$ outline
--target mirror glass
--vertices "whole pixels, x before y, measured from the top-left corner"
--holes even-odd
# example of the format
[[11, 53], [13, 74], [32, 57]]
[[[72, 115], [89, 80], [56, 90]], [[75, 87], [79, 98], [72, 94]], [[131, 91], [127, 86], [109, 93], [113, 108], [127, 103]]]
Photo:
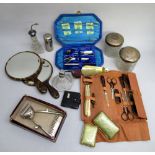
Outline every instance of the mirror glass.
[[53, 71], [52, 64], [51, 66], [50, 62], [46, 61], [48, 60], [43, 59], [42, 62], [43, 60], [42, 64], [43, 62], [41, 72], [39, 74], [37, 78], [39, 80], [42, 82], [46, 81], [47, 80], [51, 77]]
[[16, 54], [10, 58], [6, 64], [5, 68], [6, 70], [6, 72], [10, 77], [21, 80], [24, 79], [28, 78], [32, 76], [38, 72], [40, 68], [41, 64], [41, 60], [39, 56], [36, 54], [32, 52], [26, 51], [25, 52], [21, 52]]

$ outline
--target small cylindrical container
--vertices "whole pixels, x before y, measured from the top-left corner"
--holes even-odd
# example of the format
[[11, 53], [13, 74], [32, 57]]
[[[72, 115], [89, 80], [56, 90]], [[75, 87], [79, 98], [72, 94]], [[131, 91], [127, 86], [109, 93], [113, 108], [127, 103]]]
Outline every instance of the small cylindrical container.
[[87, 76], [92, 76], [98, 74], [104, 73], [106, 70], [104, 67], [93, 66], [85, 65], [87, 66], [83, 66], [81, 70], [82, 75]]
[[116, 65], [118, 68], [119, 69], [122, 71], [132, 71], [134, 68], [136, 64], [140, 58], [140, 53], [137, 49], [133, 47], [128, 46], [123, 48], [119, 51], [119, 56], [116, 60]]
[[44, 37], [45, 47], [48, 52], [49, 52], [53, 50], [53, 44], [52, 35], [48, 33], [46, 33], [45, 35], [44, 33]]
[[85, 87], [85, 98], [84, 109], [84, 113], [86, 117], [90, 117], [91, 115], [91, 101], [88, 97], [92, 96], [91, 95], [90, 92], [91, 94], [90, 89], [90, 84], [86, 84]]
[[124, 38], [121, 34], [113, 32], [114, 33], [110, 33], [106, 35], [105, 40], [105, 54], [109, 57], [110, 57], [114, 58], [119, 56], [119, 52], [123, 43], [124, 43]]

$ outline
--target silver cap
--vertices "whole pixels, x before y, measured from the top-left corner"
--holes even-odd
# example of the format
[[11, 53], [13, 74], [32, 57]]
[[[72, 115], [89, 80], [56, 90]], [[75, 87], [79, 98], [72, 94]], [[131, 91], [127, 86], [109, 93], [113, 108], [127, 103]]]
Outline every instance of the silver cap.
[[118, 33], [110, 33], [106, 35], [105, 41], [108, 45], [113, 46], [115, 47], [120, 46], [124, 43], [124, 39], [122, 35]]
[[140, 57], [140, 53], [137, 49], [133, 47], [128, 46], [123, 48], [122, 48], [119, 53], [121, 59], [126, 62], [133, 63], [137, 62], [138, 61]]
[[51, 34], [47, 33], [45, 34], [44, 35], [44, 39], [48, 40], [52, 38]]

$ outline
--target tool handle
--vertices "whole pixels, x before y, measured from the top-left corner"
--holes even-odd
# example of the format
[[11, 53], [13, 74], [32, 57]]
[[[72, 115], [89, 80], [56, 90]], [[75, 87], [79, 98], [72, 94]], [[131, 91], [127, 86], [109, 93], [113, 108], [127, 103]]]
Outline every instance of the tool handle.
[[135, 103], [134, 97], [133, 96], [133, 92], [128, 92], [129, 98], [131, 104], [131, 108], [133, 113], [137, 114], [137, 109]]
[[50, 85], [48, 81], [46, 82], [45, 83], [48, 89], [51, 96], [56, 99], [59, 98], [60, 95], [59, 94], [58, 90], [57, 90], [52, 86]]
[[124, 74], [122, 74], [122, 77], [129, 89], [131, 89], [130, 84], [129, 78], [128, 75]]
[[86, 97], [90, 97], [91, 93], [90, 90], [90, 86], [91, 85], [87, 84], [85, 86], [85, 96], [84, 109], [84, 113], [86, 117], [90, 117], [91, 115], [91, 100], [88, 98]]
[[127, 121], [129, 119], [128, 116], [128, 111], [126, 110], [129, 110], [125, 107], [123, 107], [123, 111], [121, 115], [122, 120]]
[[90, 117], [91, 115], [91, 100], [90, 99], [86, 99], [84, 103], [84, 113], [86, 117]]
[[105, 80], [104, 76], [101, 76], [100, 79], [102, 86], [105, 87], [106, 85], [105, 84]]
[[120, 79], [119, 80], [122, 88], [125, 88], [125, 83], [122, 76], [118, 78]]
[[37, 79], [37, 83], [36, 86], [37, 84], [37, 89], [42, 93], [46, 93], [47, 91], [47, 86], [42, 82], [38, 80]]

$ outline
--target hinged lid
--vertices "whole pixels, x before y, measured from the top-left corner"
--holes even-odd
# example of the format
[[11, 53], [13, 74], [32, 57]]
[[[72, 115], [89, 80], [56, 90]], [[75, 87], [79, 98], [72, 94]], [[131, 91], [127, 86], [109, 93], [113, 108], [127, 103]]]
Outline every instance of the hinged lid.
[[55, 36], [58, 41], [63, 45], [93, 45], [101, 39], [102, 35], [102, 23], [100, 19], [94, 14], [61, 14], [56, 20], [54, 24], [55, 32]]

